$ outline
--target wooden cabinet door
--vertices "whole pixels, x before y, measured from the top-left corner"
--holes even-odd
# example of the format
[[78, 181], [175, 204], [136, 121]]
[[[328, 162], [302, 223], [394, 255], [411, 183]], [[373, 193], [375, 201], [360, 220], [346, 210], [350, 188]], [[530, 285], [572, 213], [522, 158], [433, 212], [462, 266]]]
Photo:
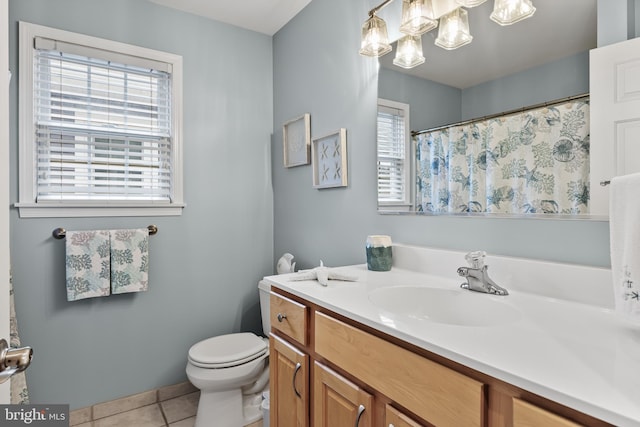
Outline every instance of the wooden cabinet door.
[[314, 427], [373, 427], [373, 397], [362, 389], [316, 361], [314, 367]]
[[407, 416], [390, 405], [387, 404], [385, 408], [385, 418], [384, 427], [424, 427], [424, 426], [416, 422]]
[[300, 351], [280, 338], [270, 334], [270, 426], [275, 427], [309, 427], [309, 355]]
[[513, 397], [513, 427], [536, 427], [540, 426], [549, 427], [579, 427], [579, 424], [545, 410], [522, 400]]
[[433, 425], [440, 426], [483, 427], [487, 404], [485, 397], [485, 384], [463, 374], [322, 313], [316, 312], [314, 318], [315, 335], [314, 340], [315, 352], [334, 365], [339, 367], [360, 381]]

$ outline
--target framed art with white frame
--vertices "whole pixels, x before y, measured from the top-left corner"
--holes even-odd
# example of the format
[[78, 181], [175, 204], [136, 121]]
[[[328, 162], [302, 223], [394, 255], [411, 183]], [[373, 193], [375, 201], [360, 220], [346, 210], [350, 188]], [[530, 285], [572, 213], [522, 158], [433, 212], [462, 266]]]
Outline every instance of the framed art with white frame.
[[311, 138], [310, 123], [310, 113], [305, 113], [304, 115], [288, 121], [283, 126], [283, 140], [284, 166], [288, 168], [296, 166], [307, 165], [310, 161], [310, 142]]
[[346, 128], [341, 128], [340, 130], [319, 138], [314, 138], [312, 141], [311, 153], [313, 169], [313, 187], [318, 189], [340, 187], [347, 187], [347, 169]]

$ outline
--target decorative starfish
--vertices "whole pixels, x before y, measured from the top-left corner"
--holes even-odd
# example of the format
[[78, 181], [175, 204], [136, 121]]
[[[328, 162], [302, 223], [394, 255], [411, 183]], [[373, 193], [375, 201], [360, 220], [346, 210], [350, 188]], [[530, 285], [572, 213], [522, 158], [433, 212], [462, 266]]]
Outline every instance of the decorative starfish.
[[353, 281], [357, 281], [358, 277], [343, 274], [332, 271], [329, 267], [324, 266], [322, 259], [319, 266], [312, 269], [299, 271], [296, 275], [291, 277], [289, 280], [293, 281], [312, 280], [316, 280], [323, 286], [327, 286], [329, 280]]

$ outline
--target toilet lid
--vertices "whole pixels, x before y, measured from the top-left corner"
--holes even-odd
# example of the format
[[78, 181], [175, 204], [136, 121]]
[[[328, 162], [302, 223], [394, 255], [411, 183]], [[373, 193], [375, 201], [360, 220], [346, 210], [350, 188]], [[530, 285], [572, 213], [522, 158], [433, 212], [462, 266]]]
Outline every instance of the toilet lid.
[[206, 339], [195, 344], [189, 350], [188, 356], [191, 363], [199, 367], [212, 368], [221, 368], [235, 366], [242, 364], [255, 359], [266, 353], [267, 349], [267, 344], [263, 339], [252, 333], [238, 333], [218, 336]]

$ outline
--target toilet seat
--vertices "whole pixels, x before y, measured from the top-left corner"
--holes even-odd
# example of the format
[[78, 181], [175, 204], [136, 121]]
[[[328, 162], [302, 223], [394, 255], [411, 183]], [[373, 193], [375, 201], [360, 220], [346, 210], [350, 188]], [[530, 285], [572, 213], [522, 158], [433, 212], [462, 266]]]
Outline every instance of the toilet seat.
[[202, 368], [215, 369], [229, 368], [247, 363], [264, 355], [268, 350], [265, 340], [252, 333], [237, 333], [218, 336], [206, 339], [195, 344], [191, 347], [188, 353], [188, 360], [194, 365]]

